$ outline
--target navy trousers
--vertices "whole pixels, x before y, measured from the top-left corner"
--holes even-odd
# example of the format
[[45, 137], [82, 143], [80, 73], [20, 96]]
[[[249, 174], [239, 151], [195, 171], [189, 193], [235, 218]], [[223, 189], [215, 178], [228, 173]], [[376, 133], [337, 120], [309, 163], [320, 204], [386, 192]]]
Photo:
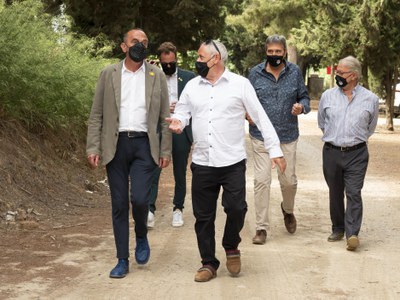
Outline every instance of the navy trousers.
[[[332, 232], [345, 232], [347, 239], [352, 235], [358, 235], [361, 227], [363, 210], [361, 191], [363, 186], [368, 164], [369, 155], [367, 146], [354, 150], [345, 152], [324, 145], [323, 150], [323, 171], [325, 179], [329, 188], [330, 213], [332, 224]], [[345, 208], [344, 199], [345, 193], [347, 202]]]
[[132, 216], [135, 222], [135, 231], [136, 237], [147, 237], [147, 218], [152, 178], [156, 165], [151, 155], [149, 141], [147, 136], [131, 138], [126, 135], [120, 135], [118, 139], [116, 152], [112, 161], [106, 165], [109, 184], [111, 193], [113, 229], [117, 253], [117, 258], [129, 258], [129, 201], [131, 205]]

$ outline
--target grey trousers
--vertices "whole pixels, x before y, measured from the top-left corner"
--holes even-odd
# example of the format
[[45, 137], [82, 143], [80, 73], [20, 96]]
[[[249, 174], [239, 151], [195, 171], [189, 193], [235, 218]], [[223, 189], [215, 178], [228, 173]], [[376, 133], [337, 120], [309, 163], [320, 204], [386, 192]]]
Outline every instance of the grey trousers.
[[[351, 151], [343, 152], [338, 149], [334, 149], [325, 144], [323, 148], [323, 173], [329, 189], [330, 214], [332, 223], [332, 232], [345, 232], [348, 239], [351, 235], [358, 235], [361, 227], [363, 210], [361, 191], [363, 186], [368, 164], [369, 155], [367, 146]], [[346, 207], [344, 201], [344, 195], [346, 195]]]

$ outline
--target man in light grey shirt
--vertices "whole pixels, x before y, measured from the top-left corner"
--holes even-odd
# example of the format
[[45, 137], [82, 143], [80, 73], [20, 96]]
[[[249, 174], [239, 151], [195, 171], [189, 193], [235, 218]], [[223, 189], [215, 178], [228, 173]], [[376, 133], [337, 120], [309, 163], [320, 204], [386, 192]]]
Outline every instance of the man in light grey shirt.
[[[323, 149], [323, 170], [325, 179], [329, 188], [330, 212], [332, 224], [332, 233], [327, 240], [331, 242], [341, 240], [346, 233], [347, 243], [347, 250], [354, 251], [360, 244], [358, 236], [361, 227], [363, 210], [361, 193], [367, 169], [369, 156], [367, 145], [368, 138], [373, 134], [377, 124], [378, 116], [378, 96], [358, 84], [361, 77], [361, 64], [356, 58], [349, 56], [339, 61], [335, 77], [338, 87], [327, 90], [321, 96], [318, 112], [318, 125], [323, 133], [322, 139], [325, 143]], [[344, 205], [344, 194], [346, 194], [347, 206]]]

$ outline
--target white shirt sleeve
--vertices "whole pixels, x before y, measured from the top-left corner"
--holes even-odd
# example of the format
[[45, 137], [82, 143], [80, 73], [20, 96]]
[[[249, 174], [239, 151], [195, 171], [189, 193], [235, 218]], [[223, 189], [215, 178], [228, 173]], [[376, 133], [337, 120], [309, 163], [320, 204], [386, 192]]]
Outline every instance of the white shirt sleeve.
[[246, 111], [250, 116], [253, 121], [257, 126], [261, 133], [264, 139], [264, 145], [266, 149], [269, 153], [270, 158], [282, 157], [283, 155], [282, 151], [280, 147], [280, 141], [274, 128], [271, 122], [262, 106], [259, 101], [255, 91], [253, 87], [250, 82], [246, 78], [246, 82], [244, 86], [244, 95], [243, 99]]
[[179, 97], [179, 101], [176, 104], [173, 115], [170, 117], [180, 120], [181, 124], [181, 129], [183, 130], [188, 124], [189, 126], [191, 115], [191, 111], [189, 101], [189, 96], [186, 91], [187, 91], [186, 86]]

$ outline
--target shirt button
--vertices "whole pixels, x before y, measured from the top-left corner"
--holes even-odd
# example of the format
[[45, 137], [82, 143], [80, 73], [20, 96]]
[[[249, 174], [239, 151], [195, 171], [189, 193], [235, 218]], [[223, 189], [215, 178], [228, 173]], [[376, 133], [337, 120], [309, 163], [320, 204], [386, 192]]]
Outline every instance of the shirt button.
[[212, 111], [212, 109], [209, 110]]
[[211, 123], [211, 121], [208, 122]]

